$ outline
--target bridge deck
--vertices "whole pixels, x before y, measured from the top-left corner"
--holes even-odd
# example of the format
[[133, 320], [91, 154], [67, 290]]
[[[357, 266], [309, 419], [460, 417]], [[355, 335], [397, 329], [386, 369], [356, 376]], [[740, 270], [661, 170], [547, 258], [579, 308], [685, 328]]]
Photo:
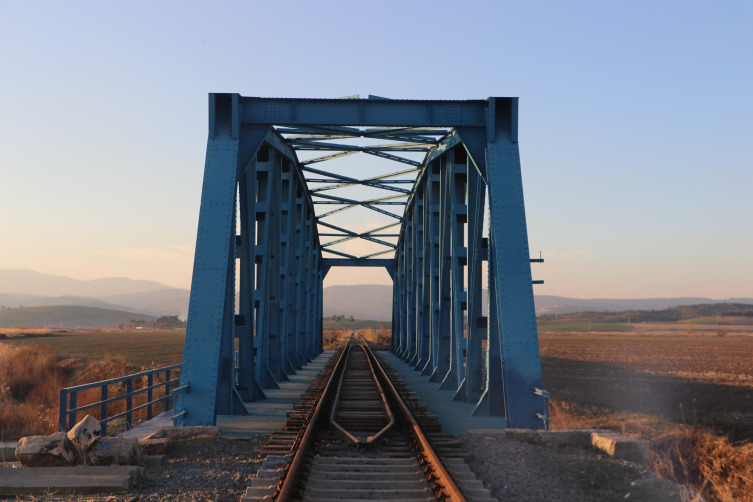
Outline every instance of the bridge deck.
[[455, 435], [465, 434], [474, 429], [503, 429], [507, 427], [507, 423], [505, 417], [488, 417], [470, 416], [477, 405], [458, 401], [451, 401], [453, 391], [439, 390], [440, 383], [432, 383], [428, 381], [428, 377], [422, 376], [413, 368], [390, 352], [383, 351], [386, 360], [420, 398], [427, 406], [429, 412], [438, 416], [442, 427], [442, 431], [451, 433]]
[[260, 401], [244, 403], [251, 413], [248, 417], [221, 415], [217, 417], [217, 424], [221, 430], [221, 436], [240, 439], [261, 434], [268, 434], [285, 426], [287, 421], [286, 412], [293, 409], [294, 404], [311, 384], [316, 377], [323, 369], [325, 365], [334, 354], [335, 350], [327, 350], [302, 369], [297, 371], [295, 375], [290, 375], [288, 382], [279, 382], [280, 389], [264, 389], [267, 401]]

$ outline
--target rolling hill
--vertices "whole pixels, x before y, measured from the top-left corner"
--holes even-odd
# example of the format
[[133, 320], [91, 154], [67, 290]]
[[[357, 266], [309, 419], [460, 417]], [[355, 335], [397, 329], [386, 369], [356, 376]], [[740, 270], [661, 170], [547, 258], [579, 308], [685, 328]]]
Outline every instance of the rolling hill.
[[[753, 304], [753, 298], [734, 298], [717, 300], [708, 298], [691, 297], [635, 299], [580, 299], [546, 295], [535, 295], [536, 314], [563, 314], [590, 311], [596, 312], [638, 310], [660, 310], [683, 305], [713, 304], [724, 303]], [[358, 285], [354, 286], [331, 286], [324, 289], [324, 317], [335, 314], [348, 316], [352, 315], [356, 319], [369, 319], [387, 321], [391, 320], [392, 298], [392, 286], [380, 285]], [[486, 297], [488, 292], [484, 290], [481, 295], [484, 300], [482, 307], [482, 315], [487, 315]]]
[[153, 281], [139, 281], [123, 278], [100, 279], [89, 281], [82, 281], [62, 276], [55, 276], [22, 269], [18, 270], [0, 270], [0, 307], [16, 308], [20, 306], [29, 307], [54, 306], [72, 306], [93, 307], [130, 312], [148, 316], [178, 315], [182, 319], [186, 319], [188, 311], [189, 290], [169, 287]]
[[118, 310], [81, 306], [41, 306], [39, 307], [27, 307], [4, 310], [0, 310], [0, 327], [21, 326], [57, 326], [76, 327], [80, 326], [97, 327], [106, 327], [113, 326], [121, 322], [127, 322], [133, 319], [143, 319], [151, 322], [157, 317]]
[[170, 288], [157, 282], [144, 280], [135, 280], [124, 278], [106, 278], [90, 280], [79, 280], [68, 277], [45, 274], [26, 269], [11, 269], [9, 270], [0, 270], [0, 293], [48, 296], [58, 296], [65, 295], [95, 298], [107, 295], [117, 295], [139, 293]]

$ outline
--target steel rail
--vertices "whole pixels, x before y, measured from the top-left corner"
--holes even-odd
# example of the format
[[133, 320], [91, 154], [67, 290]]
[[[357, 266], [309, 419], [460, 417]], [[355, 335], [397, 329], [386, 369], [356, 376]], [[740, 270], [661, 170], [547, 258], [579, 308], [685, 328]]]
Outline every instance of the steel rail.
[[[356, 345], [346, 349], [348, 353], [340, 379], [338, 386], [337, 393], [330, 416], [330, 424], [333, 425], [340, 435], [344, 439], [353, 443], [360, 449], [365, 445], [370, 447], [378, 443], [383, 437], [395, 424], [394, 416], [387, 401], [382, 387], [376, 374], [370, 357], [365, 348], [361, 345]], [[355, 437], [337, 422], [336, 418], [340, 403], [343, 384], [345, 381], [346, 373], [350, 352], [357, 347], [364, 351], [368, 365], [381, 401], [382, 407], [388, 420], [388, 424], [375, 434], [366, 438], [368, 439], [364, 442]]]
[[342, 369], [341, 366], [345, 361], [343, 355], [348, 352], [347, 347], [341, 351], [335, 367], [331, 373], [324, 389], [320, 395], [313, 412], [308, 420], [304, 434], [299, 444], [294, 457], [286, 474], [286, 476], [275, 500], [278, 502], [290, 502], [296, 480], [306, 457], [306, 453], [312, 441], [316, 427], [315, 426], [321, 412], [323, 405], [335, 379], [333, 377]]
[[330, 416], [330, 423], [335, 427], [338, 434], [346, 440], [354, 443], [358, 445], [360, 441], [338, 424], [335, 419], [340, 399], [342, 387], [344, 380], [345, 373], [352, 348], [353, 347], [348, 347], [345, 349], [346, 353], [343, 372], [340, 376], [334, 404], [333, 404]]
[[439, 457], [433, 449], [414, 417], [387, 376], [379, 362], [371, 350], [363, 336], [359, 335], [363, 341], [367, 353], [374, 362], [386, 384], [392, 395], [399, 405], [400, 410], [403, 414], [410, 422], [412, 427], [412, 431], [421, 448], [427, 464], [434, 471], [433, 475], [436, 479], [439, 488], [443, 489], [443, 493], [446, 501], [457, 502], [467, 502], [459, 487], [455, 483], [450, 474], [445, 468]]

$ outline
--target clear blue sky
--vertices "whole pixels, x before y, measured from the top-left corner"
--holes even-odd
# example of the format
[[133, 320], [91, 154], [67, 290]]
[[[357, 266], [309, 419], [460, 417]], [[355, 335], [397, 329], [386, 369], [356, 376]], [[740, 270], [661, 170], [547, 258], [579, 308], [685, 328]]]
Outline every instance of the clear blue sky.
[[[578, 297], [753, 296], [753, 1], [523, 2], [388, 2], [45, 2], [0, 0], [0, 269], [25, 268], [83, 279], [118, 276], [155, 280], [177, 287], [189, 287], [206, 142], [207, 92], [236, 92], [249, 96], [336, 97], [360, 93], [399, 98], [483, 99], [489, 96], [520, 96], [520, 143], [531, 253], [542, 251], [547, 263], [535, 267], [533, 277], [547, 281], [535, 293]], [[349, 271], [329, 276], [326, 285], [389, 282], [387, 274]]]

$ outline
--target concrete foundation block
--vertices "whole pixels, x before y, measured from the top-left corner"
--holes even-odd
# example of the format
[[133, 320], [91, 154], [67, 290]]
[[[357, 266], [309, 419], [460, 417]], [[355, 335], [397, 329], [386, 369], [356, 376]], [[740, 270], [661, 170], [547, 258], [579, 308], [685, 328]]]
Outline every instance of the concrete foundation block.
[[53, 467], [4, 469], [0, 477], [0, 494], [5, 495], [35, 494], [44, 495], [53, 492], [57, 494], [68, 494], [113, 493], [129, 491], [142, 482], [144, 477], [143, 468], [128, 466], [95, 467], [91, 466], [78, 466], [76, 467]]
[[69, 466], [75, 463], [78, 455], [74, 445], [70, 440], [65, 432], [59, 432], [51, 436], [33, 436], [21, 438], [15, 451], [15, 455], [22, 464], [26, 467], [46, 467]]
[[167, 464], [166, 455], [142, 455], [140, 458], [140, 462], [143, 467], [150, 470], [164, 468]]
[[139, 442], [139, 446], [143, 455], [167, 455], [169, 452], [171, 441], [169, 438], [156, 438], [154, 439], [144, 439]]
[[136, 438], [124, 437], [107, 437], [100, 440], [90, 452], [89, 456], [89, 460], [92, 464], [99, 465], [109, 465], [113, 464], [124, 465], [128, 465], [135, 461], [138, 454], [138, 441]]
[[649, 460], [649, 447], [645, 442], [616, 433], [610, 432], [593, 432], [591, 435], [591, 442], [593, 447], [602, 451], [611, 456], [634, 462], [641, 463]]

